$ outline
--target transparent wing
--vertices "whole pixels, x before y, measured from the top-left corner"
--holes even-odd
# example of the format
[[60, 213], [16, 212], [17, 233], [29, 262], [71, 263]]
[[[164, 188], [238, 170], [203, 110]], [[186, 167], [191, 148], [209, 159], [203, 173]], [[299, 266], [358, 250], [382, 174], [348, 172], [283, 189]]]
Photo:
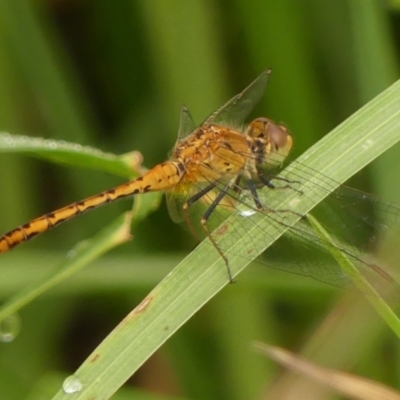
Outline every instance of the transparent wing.
[[[345, 186], [339, 186], [334, 192], [312, 210], [311, 214], [317, 218], [331, 235], [340, 251], [350, 259], [378, 292], [388, 298], [400, 300], [400, 287], [389, 272], [389, 265], [394, 266], [399, 261], [394, 259], [393, 244], [399, 241], [400, 211], [400, 206]], [[329, 250], [329, 243], [324, 241], [311, 227], [305, 219], [300, 219], [287, 233], [264, 253], [260, 258], [261, 262], [282, 270], [308, 276], [327, 283], [346, 288], [353, 287], [353, 283], [338, 264]], [[332, 183], [332, 187], [337, 187], [337, 183], [318, 173], [298, 164], [297, 172], [290, 175], [288, 179], [299, 182], [293, 186], [301, 187], [302, 183], [312, 179], [315, 184], [313, 190], [318, 191], [322, 190], [322, 181]], [[287, 223], [285, 213], [275, 214], [271, 213], [269, 221], [273, 224]], [[383, 251], [384, 246], [391, 247], [392, 252]], [[268, 195], [264, 196], [263, 201], [268, 201]]]
[[240, 93], [231, 99], [224, 105], [208, 117], [204, 123], [204, 124], [213, 123], [217, 124], [224, 123], [230, 123], [236, 125], [241, 125], [245, 120], [265, 93], [271, 70], [266, 70], [258, 77], [245, 89]]
[[193, 185], [188, 187], [185, 185], [179, 185], [174, 188], [174, 190], [166, 193], [166, 198], [167, 208], [170, 216], [173, 221], [178, 224], [184, 223], [186, 220], [183, 207], [186, 201], [201, 189]]
[[[184, 204], [188, 201], [200, 191], [207, 186], [208, 186], [209, 182], [189, 185], [182, 184], [174, 188], [174, 190], [166, 194], [167, 202], [167, 207], [171, 218], [175, 223], [188, 225], [188, 218], [191, 226], [187, 226], [197, 238], [202, 239], [206, 237], [206, 233], [199, 223], [204, 214], [216, 198], [218, 194], [223, 188], [224, 181], [222, 181], [213, 188], [192, 205], [187, 212], [184, 209]], [[230, 195], [224, 198], [218, 205], [218, 224], [222, 218], [222, 213], [224, 214], [224, 218], [228, 217], [231, 213], [235, 211], [235, 205], [232, 201], [232, 196]], [[217, 226], [213, 226], [215, 229]]]
[[[377, 212], [377, 199], [348, 188], [342, 186], [316, 207], [311, 212], [331, 235], [340, 251], [345, 254], [368, 280], [382, 295], [386, 296], [395, 289], [396, 297], [400, 296], [398, 284], [387, 272], [388, 259], [378, 261], [379, 257], [380, 247], [394, 233], [396, 224], [400, 222], [400, 208], [393, 214], [387, 213], [371, 215]], [[329, 250], [329, 243], [324, 241], [311, 227], [306, 220], [302, 219], [297, 222], [288, 232], [260, 257], [261, 262], [282, 270], [307, 276], [337, 286], [346, 288], [353, 287], [353, 283], [343, 270]], [[282, 216], [271, 216], [272, 223], [280, 224], [286, 222], [281, 220]]]
[[[390, 256], [393, 252], [385, 252], [385, 261], [382, 261], [382, 244], [391, 242], [398, 245], [400, 233], [395, 227], [400, 225], [400, 206], [345, 186], [340, 186], [311, 212], [324, 226], [333, 237], [339, 249], [349, 257], [374, 287], [385, 296], [394, 290], [396, 299], [400, 299], [400, 287], [387, 271], [387, 267], [390, 263]], [[257, 191], [265, 210], [261, 211], [257, 209], [253, 198], [246, 186], [232, 188], [211, 214], [207, 224], [220, 248], [227, 258], [234, 257], [249, 258], [248, 254], [252, 253], [255, 241], [269, 242], [266, 226], [291, 225], [291, 219], [300, 217], [293, 209], [282, 209], [283, 200], [290, 193], [300, 197], [302, 186], [313, 181], [313, 190], [317, 191], [324, 190], [328, 195], [327, 182], [334, 188], [338, 187], [338, 183], [302, 165], [297, 165], [296, 172], [284, 174], [285, 180], [271, 178], [276, 189], [263, 188]], [[310, 226], [304, 217], [297, 222], [257, 260], [262, 264], [289, 272], [311, 277], [320, 281], [346, 288], [354, 287], [352, 282], [328, 250], [329, 246]], [[207, 236], [200, 220], [229, 180], [220, 180], [210, 192], [188, 209], [187, 218], [190, 222], [190, 229], [198, 239]], [[169, 198], [170, 213], [174, 204], [173, 219], [177, 222], [185, 222], [182, 206], [187, 200], [204, 187], [192, 185], [188, 191], [181, 190], [179, 196]], [[238, 214], [242, 222], [234, 231], [233, 239], [226, 239], [221, 225], [232, 212]], [[259, 224], [258, 213], [267, 215], [267, 223]], [[246, 251], [237, 251], [237, 241], [245, 242]], [[246, 234], [250, 231], [254, 232], [254, 236], [249, 238]]]
[[178, 134], [178, 141], [186, 137], [197, 128], [191, 114], [189, 110], [186, 106], [183, 106], [181, 110], [180, 120]]

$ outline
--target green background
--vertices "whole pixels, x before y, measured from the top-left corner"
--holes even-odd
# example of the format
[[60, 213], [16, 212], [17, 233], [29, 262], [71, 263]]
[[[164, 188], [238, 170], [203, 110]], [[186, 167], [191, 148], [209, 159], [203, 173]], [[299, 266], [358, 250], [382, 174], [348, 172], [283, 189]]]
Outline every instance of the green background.
[[[346, 0], [187, 1], [183, 0], [126, 1], [45, 1], [0, 0], [0, 131], [70, 141], [119, 154], [135, 150], [142, 152], [146, 168], [165, 160], [176, 139], [181, 105], [187, 105], [198, 123], [270, 66], [273, 72], [266, 96], [257, 113], [287, 124], [295, 138], [294, 158], [397, 79], [399, 74], [400, 15], [396, 1]], [[398, 345], [389, 330], [379, 325], [369, 308], [349, 309], [354, 299], [333, 300], [342, 294], [329, 287], [294, 275], [277, 274], [255, 266], [240, 276], [238, 285], [226, 288], [161, 348], [114, 398], [128, 398], [133, 387], [158, 394], [153, 398], [243, 399], [260, 398], [262, 393], [276, 399], [278, 367], [253, 351], [251, 341], [260, 340], [315, 356], [320, 363], [359, 374], [399, 388]], [[133, 307], [191, 250], [195, 243], [188, 233], [171, 222], [163, 202], [160, 208], [133, 229], [134, 240], [111, 253], [21, 310], [21, 334], [10, 344], [0, 344], [0, 394], [8, 399], [30, 399], [49, 398], [67, 375], [73, 372], [94, 348]], [[5, 232], [39, 215], [124, 182], [120, 178], [88, 169], [65, 167], [14, 154], [0, 154], [0, 230]], [[4, 300], [53, 267], [75, 243], [90, 237], [131, 205], [131, 201], [122, 201], [76, 219], [3, 256], [0, 261], [0, 296]], [[400, 203], [400, 185], [396, 186], [399, 150], [393, 149], [355, 179], [355, 185]], [[283, 381], [281, 390], [292, 390], [296, 385]], [[150, 398], [140, 391], [135, 398]]]

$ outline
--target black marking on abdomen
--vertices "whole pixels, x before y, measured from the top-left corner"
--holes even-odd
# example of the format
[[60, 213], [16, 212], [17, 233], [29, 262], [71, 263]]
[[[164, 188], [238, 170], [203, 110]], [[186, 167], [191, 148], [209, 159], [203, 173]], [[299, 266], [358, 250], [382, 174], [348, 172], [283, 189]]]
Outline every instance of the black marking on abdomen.
[[[57, 225], [65, 220], [66, 219], [57, 219], [57, 217], [53, 214], [55, 213], [49, 213], [44, 216], [48, 224], [48, 228], [50, 228]], [[53, 221], [52, 223], [51, 219], [55, 219], [54, 223]]]
[[28, 234], [25, 232], [23, 232], [25, 240], [28, 240], [37, 235], [41, 232], [37, 231], [36, 232], [32, 232], [29, 234]]
[[[74, 215], [82, 214], [82, 213], [94, 208], [95, 208], [95, 205], [87, 206], [85, 205], [85, 201], [83, 201], [81, 202], [75, 203], [75, 205], [69, 207], [68, 209], [75, 209], [75, 211], [76, 211]], [[80, 207], [84, 207], [83, 208], [81, 211]]]

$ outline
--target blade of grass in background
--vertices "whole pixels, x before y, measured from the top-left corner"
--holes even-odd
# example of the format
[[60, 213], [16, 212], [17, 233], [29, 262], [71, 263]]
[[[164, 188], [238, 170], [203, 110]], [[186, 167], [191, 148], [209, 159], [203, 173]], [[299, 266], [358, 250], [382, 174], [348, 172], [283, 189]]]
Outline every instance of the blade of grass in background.
[[[31, 170], [27, 164], [21, 163], [17, 156], [0, 157], [0, 170], [4, 172], [0, 176], [0, 186], [3, 193], [12, 193], [14, 198], [10, 201], [9, 196], [0, 196], [0, 209], [3, 210], [7, 209], [7, 213], [2, 214], [1, 222], [6, 226], [12, 225], [19, 217], [28, 220], [34, 208], [33, 202], [26, 202], [26, 191], [29, 191], [33, 183], [31, 179]], [[7, 46], [5, 38], [0, 35], [0, 58], [3, 60], [0, 66], [0, 118], [1, 130], [6, 130], [14, 132], [18, 132], [22, 129], [23, 123], [18, 110], [18, 106], [20, 98], [17, 93], [18, 81], [18, 76], [12, 63], [7, 55]], [[8, 207], [11, 202], [14, 207]]]
[[[244, 31], [245, 38], [249, 48], [249, 57], [253, 66], [261, 70], [267, 66], [273, 69], [272, 81], [265, 100], [268, 105], [268, 114], [277, 120], [284, 121], [301, 141], [297, 145], [303, 150], [312, 145], [321, 134], [327, 132], [331, 125], [326, 122], [330, 119], [328, 105], [323, 95], [313, 72], [311, 38], [307, 25], [308, 10], [302, 3], [295, 1], [270, 1], [267, 6], [255, 0], [247, 2], [236, 1], [237, 11], [243, 17]], [[275, 35], [285, 26], [285, 35]], [[276, 40], [268, 41], [275, 36]]]
[[130, 153], [119, 156], [112, 154], [103, 152], [97, 149], [87, 146], [83, 146], [79, 144], [47, 139], [16, 135], [12, 135], [7, 133], [0, 133], [0, 153], [18, 153], [37, 157], [49, 160], [53, 162], [78, 167], [82, 167], [105, 171], [123, 176], [129, 178], [135, 175], [139, 175], [140, 162], [141, 160], [138, 153]]
[[[94, 136], [94, 131], [99, 128], [94, 124], [95, 119], [91, 115], [90, 108], [77, 83], [78, 79], [61, 38], [58, 35], [48, 16], [46, 8], [37, 8], [31, 3], [19, 0], [11, 2], [0, 0], [0, 11], [4, 25], [4, 29], [15, 56], [29, 85], [33, 95], [39, 95], [38, 102], [43, 108], [43, 114], [47, 119], [48, 126], [54, 136], [70, 140], [87, 141]], [[35, 90], [40, 81], [40, 91]]]
[[[114, 155], [103, 153], [96, 149], [66, 142], [13, 135], [2, 133], [0, 137], [0, 152], [10, 152], [28, 154], [49, 159], [54, 162], [59, 162], [72, 165], [110, 171], [124, 175], [131, 175], [135, 169], [140, 169], [139, 163], [140, 158], [134, 154], [130, 154], [118, 157]], [[129, 230], [132, 217], [131, 212], [129, 217], [123, 215], [99, 233], [96, 237], [78, 246], [78, 248], [72, 251], [73, 256], [67, 256], [65, 261], [61, 263], [59, 267], [35, 283], [14, 296], [0, 307], [0, 322], [14, 314], [21, 308], [46, 291], [66, 279], [89, 263], [114, 247], [130, 239]], [[133, 215], [133, 222], [136, 223], [144, 218], [160, 204], [161, 193], [154, 193], [149, 196], [142, 196], [134, 202]]]
[[[96, 134], [100, 129], [78, 74], [65, 44], [56, 25], [55, 21], [50, 18], [48, 7], [36, 7], [33, 3], [17, 0], [12, 2], [0, 1], [0, 13], [4, 20], [3, 29], [14, 63], [18, 66], [20, 74], [27, 89], [23, 94], [35, 99], [31, 102], [32, 107], [36, 106], [35, 114], [39, 114], [36, 118], [31, 117], [30, 122], [37, 129], [39, 124], [40, 135], [61, 138], [86, 144], [94, 141]], [[75, 198], [86, 191], [93, 192], [97, 190], [93, 180], [87, 179], [79, 174], [75, 174], [72, 185], [68, 180], [68, 173], [63, 178], [63, 183]], [[28, 186], [23, 196], [27, 203], [32, 199], [37, 204], [41, 202], [34, 196], [35, 190], [30, 191]], [[90, 231], [82, 224], [79, 231], [84, 235]], [[32, 132], [32, 128], [24, 131]], [[65, 232], [70, 232], [67, 226]]]
[[[385, 12], [385, 3], [374, 1], [350, 0], [348, 3], [350, 12], [355, 65], [355, 73], [359, 103], [360, 105], [364, 104], [395, 81], [400, 75], [400, 66], [398, 57], [395, 51], [395, 44], [391, 34], [390, 20]], [[374, 182], [377, 192], [385, 198], [392, 199], [400, 199], [400, 185], [393, 185], [393, 180], [388, 172], [397, 169], [400, 156], [400, 147], [396, 146], [383, 158], [373, 166]]]
[[48, 274], [13, 296], [0, 307], [0, 322], [11, 316], [42, 294], [69, 277], [109, 250], [129, 240], [130, 236], [131, 215], [124, 215], [105, 228], [97, 235], [93, 238], [85, 242], [81, 243], [67, 255], [65, 260], [56, 268]]
[[385, 301], [365, 277], [360, 272], [347, 255], [340, 250], [334, 240], [318, 221], [311, 215], [307, 215], [308, 220], [318, 235], [327, 246], [326, 246], [328, 250], [337, 261], [344, 273], [349, 276], [355, 287], [359, 289], [367, 298], [371, 304], [386, 323], [400, 339], [400, 321]]
[[[154, 60], [154, 70], [159, 96], [169, 99], [163, 111], [166, 120], [171, 128], [170, 132], [174, 134], [178, 125], [179, 111], [184, 102], [194, 114], [195, 121], [199, 122], [223, 103], [227, 96], [226, 89], [226, 77], [223, 69], [222, 46], [221, 39], [218, 34], [217, 14], [219, 10], [217, 4], [199, 1], [189, 2], [149, 2], [144, 0], [139, 3], [144, 16], [148, 34], [151, 55]], [[187, 57], [194, 48], [196, 53], [196, 57]], [[167, 12], [172, 18], [164, 18]], [[174, 141], [176, 137], [169, 137]], [[265, 65], [260, 71], [265, 70]], [[206, 103], [202, 99], [207, 99]], [[182, 35], [183, 30], [186, 34]]]

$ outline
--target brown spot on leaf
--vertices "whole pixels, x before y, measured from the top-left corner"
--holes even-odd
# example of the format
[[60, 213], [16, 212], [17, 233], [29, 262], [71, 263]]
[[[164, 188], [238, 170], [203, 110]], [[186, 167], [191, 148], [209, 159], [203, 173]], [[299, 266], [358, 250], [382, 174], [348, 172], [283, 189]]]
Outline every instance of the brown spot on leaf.
[[130, 320], [140, 314], [147, 309], [150, 305], [154, 297], [149, 295], [131, 312], [125, 317], [124, 322], [126, 322]]
[[145, 310], [147, 309], [151, 302], [152, 302], [153, 298], [152, 296], [148, 296], [135, 308], [134, 312], [137, 314], [141, 313]]
[[228, 230], [229, 226], [228, 224], [223, 224], [222, 226], [217, 229], [216, 233], [217, 235], [221, 235], [225, 234]]
[[100, 356], [99, 352], [98, 354], [97, 352], [90, 360], [91, 363], [95, 362]]

